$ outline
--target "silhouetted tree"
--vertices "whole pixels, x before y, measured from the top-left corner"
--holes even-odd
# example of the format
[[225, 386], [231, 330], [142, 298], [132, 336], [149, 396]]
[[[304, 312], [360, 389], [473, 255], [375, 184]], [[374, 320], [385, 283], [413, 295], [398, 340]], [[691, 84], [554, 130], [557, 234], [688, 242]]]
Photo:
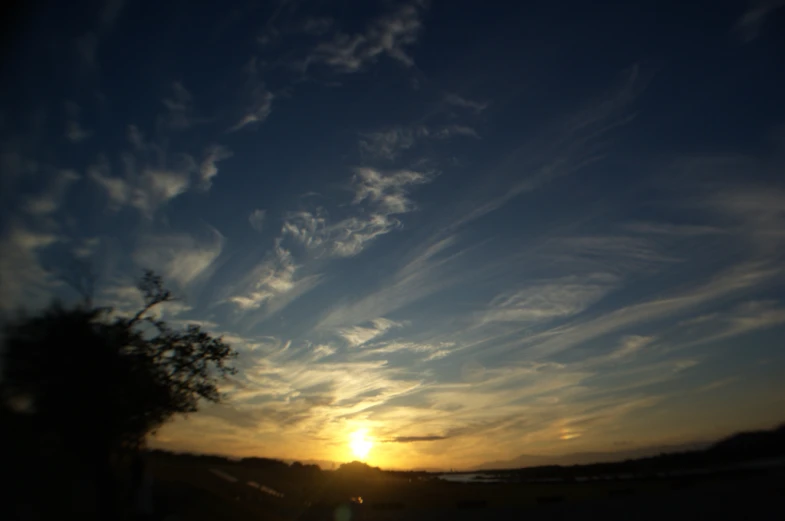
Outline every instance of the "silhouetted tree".
[[236, 372], [229, 364], [237, 354], [230, 346], [193, 325], [177, 330], [150, 313], [157, 306], [175, 300], [158, 275], [147, 270], [138, 285], [144, 304], [132, 317], [118, 316], [112, 309], [93, 307], [88, 300], [71, 308], [56, 302], [39, 314], [31, 316], [22, 315], [5, 326], [3, 357], [4, 399], [24, 405], [40, 430], [54, 435], [96, 472], [105, 518], [112, 506], [111, 459], [119, 450], [140, 448], [147, 436], [176, 415], [196, 412], [200, 401], [218, 402], [221, 398], [218, 387], [221, 378]]

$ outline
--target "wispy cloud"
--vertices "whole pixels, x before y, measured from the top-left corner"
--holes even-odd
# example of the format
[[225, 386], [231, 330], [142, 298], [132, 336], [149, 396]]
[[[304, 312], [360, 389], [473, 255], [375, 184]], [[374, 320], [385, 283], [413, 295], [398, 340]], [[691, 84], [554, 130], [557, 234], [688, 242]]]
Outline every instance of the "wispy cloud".
[[382, 317], [372, 320], [368, 326], [356, 326], [348, 328], [343, 328], [338, 330], [338, 334], [352, 347], [359, 347], [383, 335], [392, 328], [397, 328], [402, 326], [402, 324]]
[[312, 360], [313, 358], [314, 362], [333, 355], [337, 352], [337, 349], [328, 345], [322, 345], [318, 345], [313, 348]]
[[[576, 372], [559, 365], [518, 364], [505, 368], [477, 368], [467, 381], [460, 383], [442, 383], [418, 388], [404, 407], [386, 406], [375, 409], [371, 417], [384, 429], [383, 425], [395, 425], [396, 434], [391, 433], [384, 438], [399, 437], [401, 431], [407, 432], [406, 438], [450, 438], [465, 456], [477, 451], [469, 447], [477, 435], [493, 433], [494, 439], [503, 439], [502, 432], [515, 433], [520, 437], [528, 430], [520, 428], [524, 417], [530, 429], [553, 431], [550, 424], [560, 419], [577, 414], [576, 407], [566, 407], [561, 401], [567, 399], [592, 374]], [[543, 396], [558, 397], [560, 401], [542, 400]]]
[[[572, 174], [601, 159], [604, 154], [603, 140], [615, 129], [632, 121], [631, 105], [638, 96], [644, 85], [639, 68], [635, 66], [625, 73], [621, 82], [599, 99], [593, 101], [551, 130], [543, 133], [542, 138], [528, 139], [499, 162], [493, 172], [499, 182], [507, 180], [509, 184], [502, 194], [493, 196], [478, 204], [475, 198], [468, 212], [464, 212], [452, 225], [454, 229], [473, 221], [501, 207], [514, 198], [531, 191], [557, 178]], [[528, 172], [521, 180], [520, 172]]]
[[405, 49], [416, 42], [422, 27], [419, 8], [415, 5], [403, 5], [396, 10], [373, 21], [363, 33], [349, 34], [339, 32], [335, 34], [332, 40], [318, 44], [305, 61], [305, 69], [311, 63], [322, 63], [341, 73], [352, 73], [360, 71], [366, 66], [377, 61], [381, 55], [385, 55], [410, 68], [415, 62]]
[[69, 121], [67, 124], [65, 134], [66, 138], [73, 143], [79, 143], [85, 140], [91, 136], [93, 133], [82, 128], [79, 122], [75, 121]]
[[652, 343], [655, 339], [653, 336], [629, 335], [623, 338], [621, 343], [617, 350], [614, 351], [610, 356], [615, 359], [628, 357], [638, 352], [646, 346]]
[[111, 27], [116, 21], [126, 4], [126, 0], [107, 0], [104, 4], [103, 8], [100, 12], [100, 24], [104, 27]]
[[385, 173], [372, 168], [356, 168], [351, 187], [355, 194], [352, 202], [354, 206], [366, 205], [366, 211], [335, 222], [330, 222], [325, 216], [307, 211], [292, 212], [288, 214], [282, 229], [283, 236], [292, 237], [308, 249], [326, 252], [329, 256], [350, 257], [359, 254], [373, 240], [392, 231], [400, 226], [400, 222], [395, 216], [414, 210], [414, 204], [408, 194], [411, 187], [431, 181], [430, 176], [416, 171], [404, 170]]
[[0, 286], [0, 309], [9, 310], [23, 302], [30, 304], [41, 305], [48, 298], [54, 282], [50, 273], [44, 269], [39, 260], [38, 254], [40, 250], [55, 243], [60, 239], [57, 235], [43, 231], [37, 231], [17, 222], [6, 227], [3, 234], [0, 238], [0, 278], [3, 282]]
[[253, 229], [260, 232], [263, 230], [266, 217], [266, 210], [260, 209], [256, 209], [252, 211], [248, 218], [249, 223]]
[[94, 32], [91, 31], [84, 34], [74, 41], [74, 47], [80, 58], [84, 64], [90, 67], [95, 67], [97, 64], [97, 52], [99, 41], [98, 35]]
[[284, 308], [297, 298], [314, 288], [320, 281], [320, 277], [316, 275], [309, 275], [297, 276], [302, 267], [296, 263], [291, 253], [278, 244], [272, 252], [237, 283], [233, 295], [227, 299], [241, 310], [257, 310], [261, 308], [264, 312], [264, 316], [279, 311]]
[[410, 127], [396, 126], [375, 132], [363, 133], [359, 142], [360, 149], [371, 157], [378, 159], [395, 160], [402, 154], [424, 141], [433, 139], [444, 140], [456, 137], [470, 137], [479, 139], [480, 135], [475, 129], [466, 125], [452, 124], [434, 128], [423, 125], [415, 125]]
[[249, 274], [246, 278], [251, 284], [252, 291], [246, 293], [242, 296], [232, 296], [229, 300], [244, 309], [257, 308], [270, 299], [287, 293], [295, 288], [294, 276], [298, 268], [290, 252], [278, 245], [271, 254]]
[[193, 107], [193, 97], [180, 81], [172, 83], [172, 95], [161, 100], [167, 110], [162, 119], [165, 125], [170, 128], [176, 130], [185, 130], [191, 128], [196, 123]]
[[558, 262], [565, 266], [580, 264], [584, 265], [611, 266], [616, 273], [628, 273], [632, 271], [644, 271], [677, 261], [677, 258], [667, 254], [647, 237], [638, 237], [626, 235], [590, 235], [586, 234], [579, 236], [555, 237], [547, 240], [539, 253], [543, 258]]
[[[398, 227], [400, 222], [394, 216], [413, 210], [413, 204], [408, 197], [409, 186], [427, 182], [430, 177], [415, 171], [400, 171], [385, 173], [366, 168], [357, 170], [351, 185], [354, 195], [351, 208], [357, 206], [358, 213], [334, 222], [321, 214], [321, 210], [291, 212], [286, 215], [274, 250], [237, 285], [244, 290], [235, 292], [226, 300], [244, 311], [261, 310], [263, 317], [278, 312], [294, 300], [318, 285], [322, 279], [319, 275], [303, 269], [305, 262], [323, 257], [330, 258], [352, 257], [364, 250], [370, 242]], [[287, 246], [292, 240], [310, 252], [310, 257], [297, 261], [291, 249]], [[252, 225], [254, 217], [264, 214], [251, 214]]]
[[29, 199], [24, 207], [29, 213], [40, 216], [48, 215], [56, 212], [60, 209], [67, 191], [70, 186], [81, 178], [77, 173], [71, 170], [62, 170], [55, 173], [48, 186], [44, 191]]
[[[335, 353], [333, 347], [321, 345], [292, 346], [291, 342], [272, 341], [264, 344], [255, 351], [242, 353], [239, 361], [245, 369], [234, 380], [236, 385], [227, 390], [237, 411], [251, 414], [256, 421], [237, 426], [243, 428], [284, 430], [288, 436], [305, 436], [311, 439], [329, 436], [337, 430], [348, 433], [351, 426], [350, 419], [394, 398], [402, 396], [417, 388], [420, 382], [406, 377], [404, 373], [386, 366], [384, 362], [331, 362], [323, 360]], [[309, 353], [308, 357], [290, 356], [294, 351], [298, 354]]]
[[206, 151], [200, 167], [200, 177], [203, 189], [209, 189], [212, 183], [212, 179], [218, 174], [217, 162], [232, 157], [233, 153], [225, 147], [218, 145], [211, 145]]
[[769, 18], [778, 10], [785, 7], [785, 0], [749, 0], [747, 9], [735, 24], [734, 29], [744, 41], [749, 42], [757, 38], [765, 22]]
[[72, 101], [67, 101], [65, 104], [65, 111], [67, 120], [65, 132], [65, 138], [74, 143], [79, 143], [89, 138], [93, 133], [83, 128], [79, 120], [81, 111], [81, 107]]
[[692, 224], [694, 225], [656, 222], [644, 222], [642, 221], [629, 223], [624, 225], [624, 229], [628, 231], [645, 235], [657, 235], [687, 237], [693, 237], [709, 235], [719, 235], [728, 233], [728, 231], [716, 226]]
[[738, 377], [728, 377], [722, 379], [716, 380], [709, 383], [698, 388], [698, 392], [708, 392], [716, 390], [733, 384], [739, 381], [741, 379]]
[[189, 234], [165, 234], [145, 236], [141, 237], [133, 254], [133, 260], [139, 267], [152, 269], [182, 287], [187, 287], [205, 274], [221, 253], [225, 239], [215, 228], [208, 228], [206, 238], [202, 239]]
[[102, 9], [98, 10], [98, 19], [93, 29], [85, 33], [74, 41], [78, 53], [85, 64], [92, 67], [96, 66], [97, 51], [100, 40], [107, 32], [109, 32], [119, 17], [125, 5], [125, 0], [106, 0]]
[[330, 256], [339, 257], [351, 257], [360, 253], [375, 239], [392, 231], [399, 226], [399, 222], [384, 214], [373, 214], [351, 217], [331, 223], [324, 217], [305, 211], [289, 213], [282, 229], [284, 235], [295, 239], [308, 249], [318, 254], [325, 253]]
[[455, 93], [449, 93], [444, 96], [444, 102], [450, 105], [471, 110], [476, 113], [479, 113], [485, 110], [490, 104], [488, 101], [477, 101], [465, 98]]
[[618, 276], [602, 273], [594, 273], [584, 277], [571, 276], [549, 281], [541, 281], [525, 289], [497, 296], [490, 304], [489, 310], [482, 315], [482, 322], [538, 322], [571, 316], [581, 312], [613, 290], [619, 283]]
[[152, 218], [160, 207], [177, 197], [185, 193], [194, 185], [193, 180], [194, 176], [216, 175], [215, 162], [226, 157], [228, 151], [224, 149], [208, 149], [206, 160], [200, 167], [190, 154], [167, 154], [164, 147], [151, 141], [147, 141], [141, 131], [134, 125], [128, 125], [128, 141], [133, 150], [120, 154], [121, 175], [115, 175], [113, 165], [106, 156], [102, 156], [88, 168], [88, 177], [105, 191], [110, 209], [117, 210], [127, 206], [134, 208], [148, 218]]
[[779, 302], [775, 300], [751, 300], [735, 306], [729, 309], [699, 316], [679, 323], [679, 327], [688, 328], [690, 333], [684, 341], [673, 346], [673, 350], [679, 350], [694, 346], [723, 340], [735, 337], [751, 332], [771, 328], [785, 324], [785, 307]]
[[65, 136], [71, 143], [80, 143], [93, 135], [93, 133], [83, 128], [79, 120], [80, 114], [82, 110], [81, 107], [72, 101], [67, 101], [65, 104], [65, 113], [66, 117]]
[[539, 357], [546, 356], [599, 337], [637, 324], [653, 322], [716, 300], [723, 297], [738, 295], [759, 287], [778, 274], [779, 270], [753, 263], [734, 267], [717, 275], [707, 282], [670, 296], [643, 302], [618, 309], [601, 316], [570, 327], [561, 331], [559, 335], [547, 338], [528, 349], [530, 355]]
[[110, 176], [110, 166], [105, 159], [87, 169], [88, 174], [91, 179], [106, 191], [109, 202], [111, 208], [116, 210], [129, 203], [131, 196], [131, 188], [124, 178]]
[[[382, 359], [389, 360], [392, 356], [399, 362], [406, 359], [409, 363], [420, 364], [426, 364], [440, 360], [454, 353], [455, 342], [439, 341], [432, 342], [424, 341], [416, 341], [404, 333], [396, 331], [400, 336], [396, 338], [391, 332], [391, 328], [360, 344], [361, 349], [353, 352], [349, 355], [349, 360], [377, 360]], [[362, 326], [356, 326], [351, 328], [339, 329], [339, 331], [350, 331], [361, 330]], [[380, 339], [381, 336], [392, 337], [388, 340]]]
[[326, 16], [320, 17], [312, 17], [307, 19], [302, 25], [302, 31], [306, 33], [319, 36], [324, 34], [331, 30], [335, 24], [335, 20], [332, 17]]
[[264, 122], [270, 114], [272, 110], [272, 104], [275, 97], [273, 93], [265, 89], [264, 85], [259, 85], [252, 89], [250, 96], [250, 104], [246, 107], [244, 115], [229, 129], [229, 132], [233, 132], [254, 124]]
[[159, 206], [186, 192], [190, 185], [189, 173], [182, 171], [149, 169], [143, 171], [138, 178], [139, 183], [132, 192], [129, 203], [146, 215], [151, 216]]
[[777, 187], [747, 186], [742, 187], [738, 186], [727, 186], [703, 198], [702, 206], [713, 210], [726, 219], [733, 221], [735, 234], [743, 236], [747, 241], [752, 240], [753, 244], [760, 253], [772, 254], [780, 250], [785, 241], [785, 192]]
[[387, 439], [382, 441], [393, 443], [410, 443], [421, 442], [438, 441], [448, 439], [444, 436], [434, 435], [428, 436], [399, 436]]
[[240, 109], [241, 116], [237, 120], [228, 130], [228, 132], [235, 132], [244, 128], [251, 127], [263, 122], [268, 118], [272, 111], [273, 102], [276, 97], [274, 93], [266, 88], [265, 83], [261, 80], [256, 59], [252, 58], [246, 66], [245, 71], [247, 77], [243, 92], [240, 98], [243, 103]]
[[481, 137], [476, 130], [468, 126], [455, 124], [453, 125], [449, 125], [442, 128], [436, 132], [435, 137], [442, 139], [458, 136], [470, 137], [479, 139]]
[[[458, 282], [460, 278], [449, 272], [454, 260], [460, 257], [463, 251], [454, 251], [455, 242], [453, 238], [448, 238], [414, 251], [407, 261], [379, 288], [353, 301], [335, 306], [328, 310], [317, 325], [316, 329], [332, 329], [336, 327], [361, 324], [390, 313]], [[467, 278], [464, 273], [463, 281]], [[452, 249], [450, 254], [445, 253]]]
[[426, 183], [430, 180], [428, 175], [410, 170], [402, 170], [386, 174], [371, 168], [356, 168], [355, 173], [354, 184], [355, 192], [354, 205], [366, 200], [379, 206], [383, 212], [390, 214], [403, 213], [411, 210], [412, 203], [407, 196], [409, 186]]
[[389, 160], [394, 159], [403, 151], [410, 149], [415, 143], [418, 132], [411, 129], [398, 126], [375, 132], [362, 134], [359, 144], [361, 149], [372, 156], [384, 158]]
[[72, 249], [72, 253], [76, 259], [85, 259], [91, 257], [98, 249], [101, 243], [101, 239], [98, 237], [89, 237], [77, 241], [77, 244]]

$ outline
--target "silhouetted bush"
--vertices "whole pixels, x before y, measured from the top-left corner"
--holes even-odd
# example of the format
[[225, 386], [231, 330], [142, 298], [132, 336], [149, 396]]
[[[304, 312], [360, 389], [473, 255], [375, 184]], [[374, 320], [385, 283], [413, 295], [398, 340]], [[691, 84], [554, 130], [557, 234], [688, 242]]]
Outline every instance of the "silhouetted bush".
[[118, 316], [110, 309], [90, 306], [88, 301], [69, 308], [56, 301], [37, 315], [21, 314], [6, 324], [3, 333], [3, 403], [26, 419], [17, 421], [21, 430], [25, 421], [36, 434], [32, 439], [20, 440], [33, 454], [47, 445], [55, 445], [71, 454], [93, 474], [104, 518], [110, 519], [115, 501], [113, 460], [124, 451], [136, 450], [144, 444], [146, 436], [176, 415], [195, 412], [200, 400], [219, 402], [218, 382], [221, 377], [235, 372], [227, 363], [237, 354], [226, 344], [194, 325], [178, 331], [148, 313], [156, 306], [173, 300], [171, 293], [163, 287], [162, 279], [148, 270], [137, 285], [143, 297], [144, 306], [131, 317]]
[[359, 476], [380, 475], [382, 472], [379, 467], [373, 467], [358, 461], [353, 461], [353, 462], [342, 464], [335, 472], [340, 475], [351, 476]]

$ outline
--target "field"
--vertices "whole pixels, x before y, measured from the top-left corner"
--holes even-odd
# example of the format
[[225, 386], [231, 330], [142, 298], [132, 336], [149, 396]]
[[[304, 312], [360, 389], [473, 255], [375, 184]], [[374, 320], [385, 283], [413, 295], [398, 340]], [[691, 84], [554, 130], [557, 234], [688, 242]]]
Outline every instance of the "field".
[[604, 520], [625, 519], [785, 519], [785, 472], [781, 469], [700, 478], [639, 481], [632, 480], [572, 483], [455, 483], [391, 477], [384, 474], [376, 476], [347, 476], [332, 472], [319, 473], [307, 478], [291, 476], [275, 470], [249, 468], [239, 465], [209, 465], [199, 462], [170, 460], [153, 460], [151, 469], [156, 479], [157, 500], [164, 510], [173, 513], [182, 521], [226, 520], [276, 520], [299, 519], [307, 520], [478, 519], [574, 519], [578, 516]]

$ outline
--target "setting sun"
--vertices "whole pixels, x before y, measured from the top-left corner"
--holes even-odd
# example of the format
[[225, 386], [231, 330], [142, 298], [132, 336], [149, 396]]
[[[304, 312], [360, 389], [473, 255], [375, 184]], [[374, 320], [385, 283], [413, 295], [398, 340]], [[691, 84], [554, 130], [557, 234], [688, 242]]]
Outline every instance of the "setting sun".
[[367, 437], [367, 430], [364, 429], [353, 432], [350, 436], [349, 446], [354, 456], [360, 459], [365, 459], [373, 445], [373, 444]]

